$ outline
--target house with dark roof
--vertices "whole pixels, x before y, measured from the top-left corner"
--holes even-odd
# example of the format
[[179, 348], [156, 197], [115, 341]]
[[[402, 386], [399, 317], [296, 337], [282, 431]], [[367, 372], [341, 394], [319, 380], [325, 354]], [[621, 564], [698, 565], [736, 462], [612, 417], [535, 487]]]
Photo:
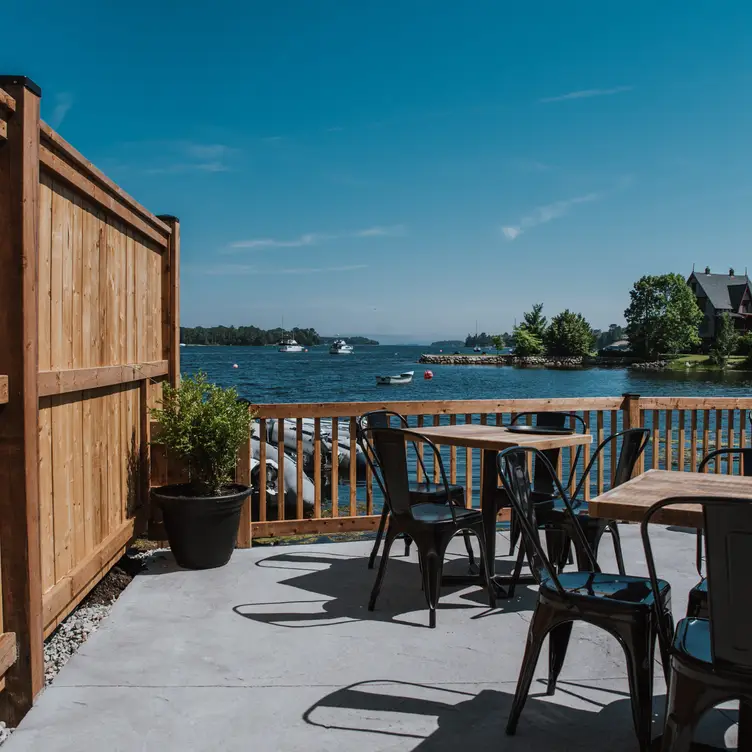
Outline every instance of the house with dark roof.
[[699, 333], [705, 348], [709, 347], [715, 339], [719, 318], [725, 311], [732, 317], [736, 329], [740, 334], [752, 330], [752, 291], [748, 274], [737, 275], [732, 267], [727, 274], [714, 274], [710, 272], [710, 267], [706, 267], [705, 271], [700, 273], [693, 271], [687, 281], [695, 296], [699, 307], [703, 311], [704, 317], [699, 329]]

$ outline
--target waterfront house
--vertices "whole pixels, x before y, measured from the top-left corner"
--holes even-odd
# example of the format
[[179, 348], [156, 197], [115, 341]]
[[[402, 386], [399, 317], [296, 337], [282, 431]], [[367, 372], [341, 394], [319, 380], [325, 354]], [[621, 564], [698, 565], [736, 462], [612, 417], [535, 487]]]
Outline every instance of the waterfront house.
[[739, 333], [748, 332], [752, 327], [752, 292], [747, 274], [737, 275], [732, 267], [727, 274], [714, 274], [710, 272], [710, 267], [706, 267], [704, 272], [698, 273], [693, 270], [687, 281], [696, 297], [697, 302], [704, 315], [699, 331], [704, 350], [709, 348], [716, 336], [719, 318], [724, 311], [730, 314]]

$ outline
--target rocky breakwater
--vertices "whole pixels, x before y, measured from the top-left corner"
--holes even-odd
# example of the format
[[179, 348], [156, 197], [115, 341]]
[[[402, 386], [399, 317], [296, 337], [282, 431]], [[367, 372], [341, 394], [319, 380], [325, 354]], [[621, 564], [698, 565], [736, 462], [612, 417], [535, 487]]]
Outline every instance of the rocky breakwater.
[[571, 368], [580, 368], [584, 366], [592, 365], [592, 359], [587, 359], [580, 356], [537, 356], [519, 357], [512, 355], [477, 355], [461, 354], [457, 355], [443, 354], [423, 354], [419, 360], [419, 364], [434, 365], [478, 365], [501, 366], [534, 367], [566, 369]]

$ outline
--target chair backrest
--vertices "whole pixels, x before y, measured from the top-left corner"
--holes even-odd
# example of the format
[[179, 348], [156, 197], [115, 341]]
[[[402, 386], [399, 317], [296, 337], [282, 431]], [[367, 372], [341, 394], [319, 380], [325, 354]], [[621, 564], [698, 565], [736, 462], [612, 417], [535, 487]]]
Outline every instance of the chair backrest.
[[[589, 475], [600, 455], [604, 454], [608, 446], [611, 452], [619, 452], [614, 476], [612, 480], [612, 488], [621, 485], [630, 479], [641, 454], [645, 451], [650, 439], [650, 430], [645, 428], [633, 428], [613, 434], [602, 441], [594, 451], [579, 481], [573, 497], [578, 499], [585, 485], [589, 480]], [[621, 438], [621, 447], [619, 450], [619, 442]]]
[[722, 447], [708, 453], [702, 460], [698, 468], [698, 472], [703, 473], [712, 460], [724, 456], [728, 456], [730, 463], [733, 456], [739, 456], [740, 460], [740, 474], [748, 477], [752, 476], [752, 448], [728, 447]]
[[528, 458], [532, 457], [536, 463], [546, 470], [558, 497], [564, 501], [566, 512], [569, 516], [578, 539], [577, 543], [587, 553], [593, 572], [600, 571], [593, 553], [582, 531], [569, 499], [553, 466], [543, 452], [531, 447], [513, 447], [500, 453], [497, 458], [498, 468], [504, 489], [514, 510], [521, 528], [526, 552], [531, 570], [538, 581], [550, 579], [560, 593], [564, 593], [555, 570], [542, 546], [536, 513], [536, 504], [533, 498], [529, 475], [527, 470]]
[[367, 428], [363, 430], [364, 441], [374, 448], [384, 485], [385, 502], [388, 506], [391, 513], [397, 516], [404, 515], [411, 515], [411, 504], [407, 455], [407, 443], [423, 442], [434, 454], [434, 462], [438, 464], [445, 493], [442, 498], [450, 508], [453, 520], [455, 517], [454, 505], [451, 501], [449, 485], [439, 451], [433, 442], [414, 431], [402, 428], [382, 427], [380, 428]]
[[[527, 422], [527, 418], [531, 417], [532, 425], [549, 428], [563, 429], [576, 423], [582, 432], [586, 432], [587, 427], [583, 418], [575, 413], [553, 411], [551, 412], [525, 412], [516, 414], [509, 424], [514, 425]], [[537, 463], [533, 465], [533, 480], [535, 489], [541, 493], [548, 493], [553, 495], [553, 489], [548, 471], [545, 467], [540, 467]], [[578, 465], [580, 455], [583, 447], [578, 445], [570, 472]]]
[[657, 592], [657, 575], [647, 527], [653, 515], [665, 507], [677, 504], [699, 504], [703, 506], [712, 656], [717, 667], [752, 672], [752, 564], [752, 499], [716, 497], [673, 497], [656, 503], [649, 509], [642, 522], [642, 536], [654, 594]]
[[[398, 423], [400, 428], [409, 429], [409, 424], [406, 417], [394, 411], [384, 409], [366, 413], [360, 416], [356, 423], [357, 439], [361, 446], [382, 493], [385, 493], [385, 489], [382, 474], [378, 467], [379, 459], [374, 447], [365, 434], [366, 428], [388, 428], [393, 427], [393, 422]], [[416, 459], [428, 483], [429, 476], [424, 461], [415, 443], [413, 443]]]

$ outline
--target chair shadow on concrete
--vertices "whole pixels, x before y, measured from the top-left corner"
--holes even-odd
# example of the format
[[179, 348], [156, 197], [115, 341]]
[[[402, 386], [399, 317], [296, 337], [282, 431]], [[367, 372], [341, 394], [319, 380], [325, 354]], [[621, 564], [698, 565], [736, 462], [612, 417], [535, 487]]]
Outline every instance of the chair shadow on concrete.
[[[291, 577], [279, 580], [279, 584], [293, 587], [315, 597], [275, 602], [252, 602], [234, 606], [233, 611], [239, 615], [258, 622], [293, 628], [306, 628], [358, 621], [387, 621], [414, 627], [428, 627], [428, 611], [421, 585], [419, 567], [415, 560], [393, 555], [390, 560], [380, 599], [375, 611], [369, 612], [366, 607], [376, 573], [366, 567], [366, 558], [312, 550], [308, 552], [281, 553], [256, 561], [257, 567], [281, 569], [291, 572]], [[532, 609], [535, 603], [534, 593], [521, 587], [516, 597], [498, 602], [497, 609], [489, 610], [485, 591], [479, 586], [456, 586], [444, 585], [438, 610], [466, 609], [474, 611], [471, 618]], [[446, 559], [445, 572], [449, 574], [464, 574], [467, 570], [467, 556], [450, 556]], [[502, 572], [506, 565], [511, 570], [513, 563], [497, 562], [497, 569]], [[458, 597], [448, 601], [447, 596], [462, 591]]]
[[[304, 712], [303, 719], [307, 724], [334, 731], [347, 731], [348, 747], [362, 750], [392, 748], [386, 743], [353, 740], [352, 731], [369, 735], [416, 740], [412, 750], [423, 752], [455, 752], [459, 749], [497, 750], [523, 750], [527, 752], [563, 752], [586, 751], [633, 752], [637, 747], [628, 693], [604, 688], [597, 683], [559, 681], [554, 702], [545, 699], [545, 686], [541, 681], [529, 696], [516, 736], [505, 736], [505, 725], [513, 700], [514, 684], [508, 685], [508, 691], [485, 689], [475, 693], [447, 687], [383, 679], [352, 684], [327, 695]], [[732, 715], [714, 709], [704, 720], [692, 749], [696, 752], [725, 750], [724, 733], [735, 721]], [[653, 748], [659, 750], [665, 700], [664, 695], [654, 698]], [[332, 737], [331, 749], [342, 749]], [[577, 703], [578, 707], [565, 706], [561, 701]]]

